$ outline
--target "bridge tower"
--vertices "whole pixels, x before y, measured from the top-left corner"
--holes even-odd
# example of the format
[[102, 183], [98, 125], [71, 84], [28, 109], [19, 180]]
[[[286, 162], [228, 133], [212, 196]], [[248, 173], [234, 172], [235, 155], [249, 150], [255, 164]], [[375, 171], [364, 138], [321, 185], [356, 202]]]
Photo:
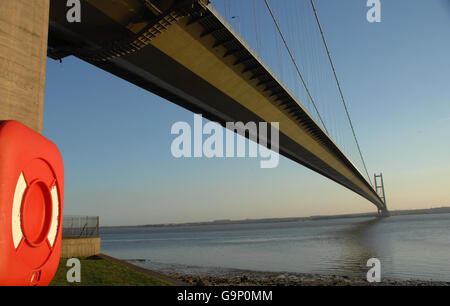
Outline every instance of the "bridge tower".
[[375, 190], [382, 200], [384, 204], [384, 210], [379, 209], [378, 212], [381, 215], [387, 215], [388, 213], [388, 211], [386, 201], [384, 184], [383, 177], [382, 173], [378, 174], [374, 174], [374, 178]]

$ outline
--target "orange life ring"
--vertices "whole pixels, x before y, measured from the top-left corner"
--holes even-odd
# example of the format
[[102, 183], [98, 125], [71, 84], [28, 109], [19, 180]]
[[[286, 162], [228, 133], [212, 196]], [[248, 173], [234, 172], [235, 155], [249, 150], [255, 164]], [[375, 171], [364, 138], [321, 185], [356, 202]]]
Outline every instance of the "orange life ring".
[[64, 173], [62, 157], [56, 145], [44, 137], [16, 121], [2, 121], [0, 125], [0, 285], [48, 285], [53, 278], [59, 264], [62, 230]]

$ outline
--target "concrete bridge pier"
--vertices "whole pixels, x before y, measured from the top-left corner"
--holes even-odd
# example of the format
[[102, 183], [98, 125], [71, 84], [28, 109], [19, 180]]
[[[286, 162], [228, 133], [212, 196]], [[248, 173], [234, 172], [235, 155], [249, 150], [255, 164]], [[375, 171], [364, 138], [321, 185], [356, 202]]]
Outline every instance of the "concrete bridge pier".
[[378, 209], [378, 217], [389, 217], [390, 215], [388, 209], [387, 211], [387, 207], [386, 209]]
[[0, 120], [16, 120], [42, 134], [43, 124], [44, 97], [49, 17], [50, 0], [2, 0], [0, 4]]

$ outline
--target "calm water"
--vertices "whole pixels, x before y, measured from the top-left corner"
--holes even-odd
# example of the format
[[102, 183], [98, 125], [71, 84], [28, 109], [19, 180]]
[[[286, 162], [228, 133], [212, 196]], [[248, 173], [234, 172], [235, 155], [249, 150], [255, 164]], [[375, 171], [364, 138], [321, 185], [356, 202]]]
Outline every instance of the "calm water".
[[450, 214], [433, 215], [397, 216], [382, 219], [362, 218], [295, 222], [228, 225], [194, 226], [163, 228], [102, 228], [102, 252], [123, 259], [144, 259], [153, 268], [168, 266], [177, 267], [195, 266], [202, 267], [233, 268], [266, 271], [294, 272], [345, 275], [364, 277], [368, 269], [364, 266], [370, 257], [380, 258], [382, 265], [382, 277], [394, 279], [413, 279], [443, 281], [450, 281]]

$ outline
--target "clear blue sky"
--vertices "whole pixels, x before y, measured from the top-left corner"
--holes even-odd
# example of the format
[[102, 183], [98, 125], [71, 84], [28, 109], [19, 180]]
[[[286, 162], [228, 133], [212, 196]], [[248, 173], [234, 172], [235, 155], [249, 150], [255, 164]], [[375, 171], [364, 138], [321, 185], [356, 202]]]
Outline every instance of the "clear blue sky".
[[[178, 121], [193, 122], [192, 113], [79, 60], [73, 57], [64, 59], [63, 64], [48, 59], [44, 128], [44, 135], [55, 142], [63, 154], [66, 175], [65, 214], [100, 215], [103, 225], [117, 225], [255, 218], [301, 216], [374, 211], [374, 206], [359, 196], [305, 168], [282, 157], [277, 169], [259, 169], [259, 159], [175, 159], [170, 153], [170, 145], [174, 137], [170, 133], [171, 125]], [[450, 186], [448, 182], [450, 171], [450, 143], [448, 134], [450, 130], [450, 6], [445, 0], [382, 0], [382, 23], [368, 23], [365, 18], [367, 10], [364, 0], [316, 0], [318, 12], [325, 32], [370, 172], [384, 172], [389, 209], [427, 208], [450, 204]], [[272, 5], [284, 3], [274, 9], [313, 91], [332, 131], [330, 135], [351, 152], [351, 135], [345, 124], [341, 106], [328, 76], [329, 70], [319, 48], [320, 44], [307, 1], [272, 1]], [[292, 90], [309, 107], [291, 69], [288, 58], [276, 56], [281, 44], [274, 43], [275, 33], [261, 1], [215, 0], [214, 5], [220, 11]], [[252, 21], [253, 7], [260, 24], [256, 28]]]

